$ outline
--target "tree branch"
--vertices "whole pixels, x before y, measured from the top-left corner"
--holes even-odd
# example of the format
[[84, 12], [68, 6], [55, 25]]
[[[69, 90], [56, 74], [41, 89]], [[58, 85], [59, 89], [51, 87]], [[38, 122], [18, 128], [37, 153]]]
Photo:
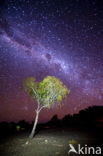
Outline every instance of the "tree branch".
[[36, 101], [37, 99], [38, 105], [40, 101], [39, 102], [39, 97], [37, 93], [33, 87], [31, 87], [31, 88], [36, 96], [37, 97]]
[[[38, 106], [36, 112], [39, 112], [49, 104], [42, 106], [40, 109], [39, 106], [39, 100], [38, 102]], [[33, 87], [30, 88], [33, 90], [34, 94], [36, 94], [37, 98], [38, 96], [38, 95], [34, 89]], [[39, 99], [40, 98], [38, 98], [38, 99]]]
[[33, 87], [30, 88], [33, 90], [34, 94], [36, 94], [37, 97], [38, 95], [36, 91], [35, 91]]
[[48, 104], [47, 104], [43, 106], [39, 109], [39, 112], [44, 108], [48, 106]]

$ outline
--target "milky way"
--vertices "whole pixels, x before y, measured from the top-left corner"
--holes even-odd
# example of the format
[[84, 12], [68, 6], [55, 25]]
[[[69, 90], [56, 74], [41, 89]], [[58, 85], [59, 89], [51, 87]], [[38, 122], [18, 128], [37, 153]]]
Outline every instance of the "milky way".
[[46, 110], [42, 111], [40, 119], [41, 122], [47, 121], [51, 118], [53, 114], [58, 114], [59, 117], [62, 117], [66, 114], [72, 114], [76, 113], [80, 110], [88, 107], [94, 105], [103, 105], [103, 4], [102, 0], [95, 0], [91, 1], [87, 0], [46, 0], [48, 1], [40, 0], [41, 1], [35, 0], [36, 1], [30, 0], [4, 0], [6, 1], [1, 0], [0, 5], [0, 121], [14, 121], [23, 120], [32, 121], [34, 114], [34, 108], [36, 107], [36, 103], [31, 100], [22, 90], [23, 79], [29, 76], [34, 76], [40, 82], [45, 76], [50, 75], [55, 76], [62, 80], [66, 86], [70, 89], [70, 94], [66, 100], [64, 100], [64, 107], [61, 109], [56, 108], [50, 110]]

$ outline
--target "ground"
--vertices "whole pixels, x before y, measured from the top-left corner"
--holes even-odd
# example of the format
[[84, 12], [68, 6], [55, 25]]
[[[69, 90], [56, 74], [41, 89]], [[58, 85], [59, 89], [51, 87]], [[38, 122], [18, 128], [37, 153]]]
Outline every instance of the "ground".
[[86, 144], [89, 146], [91, 146], [91, 145], [96, 147], [100, 145], [102, 149], [102, 131], [101, 133], [96, 131], [89, 131], [72, 128], [60, 128], [53, 129], [44, 128], [46, 129], [41, 129], [31, 141], [28, 137], [30, 132], [18, 132], [10, 134], [5, 136], [1, 136], [0, 151], [0, 156], [74, 156], [77, 154], [71, 153], [68, 154], [69, 150], [70, 149], [69, 144], [73, 144], [74, 148], [75, 147], [79, 144], [83, 145], [82, 146]]

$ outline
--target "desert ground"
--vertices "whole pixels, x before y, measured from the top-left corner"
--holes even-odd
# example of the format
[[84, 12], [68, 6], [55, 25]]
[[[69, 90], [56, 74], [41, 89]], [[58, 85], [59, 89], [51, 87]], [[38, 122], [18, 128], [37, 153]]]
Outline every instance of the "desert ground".
[[[70, 156], [74, 156], [77, 154], [70, 152], [72, 153], [68, 153], [70, 148], [68, 144], [72, 144], [76, 149], [78, 144], [82, 145], [80, 146], [85, 146], [85, 143], [87, 146], [91, 146], [95, 147], [100, 146], [101, 148], [103, 147], [102, 132], [103, 131], [92, 130], [88, 130], [76, 128], [50, 128], [46, 127], [39, 130], [39, 131], [34, 137], [31, 141], [28, 136], [29, 136], [30, 132], [28, 131], [20, 131], [13, 133], [1, 133], [0, 140], [0, 156]], [[78, 155], [83, 155], [81, 154], [80, 154]]]

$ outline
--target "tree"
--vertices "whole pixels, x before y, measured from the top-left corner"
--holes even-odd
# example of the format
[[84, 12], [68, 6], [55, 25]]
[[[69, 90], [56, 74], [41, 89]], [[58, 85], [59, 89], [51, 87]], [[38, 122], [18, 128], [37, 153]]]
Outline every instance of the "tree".
[[44, 81], [38, 82], [36, 81], [34, 77], [30, 77], [25, 79], [23, 85], [24, 90], [31, 96], [36, 100], [37, 104], [36, 115], [35, 120], [32, 131], [30, 135], [31, 140], [32, 139], [35, 133], [36, 126], [37, 124], [40, 111], [44, 108], [49, 108], [56, 105], [57, 103], [60, 104], [63, 98], [64, 98], [69, 94], [69, 90], [65, 87], [61, 81], [53, 76], [47, 76], [47, 77], [42, 80]]

